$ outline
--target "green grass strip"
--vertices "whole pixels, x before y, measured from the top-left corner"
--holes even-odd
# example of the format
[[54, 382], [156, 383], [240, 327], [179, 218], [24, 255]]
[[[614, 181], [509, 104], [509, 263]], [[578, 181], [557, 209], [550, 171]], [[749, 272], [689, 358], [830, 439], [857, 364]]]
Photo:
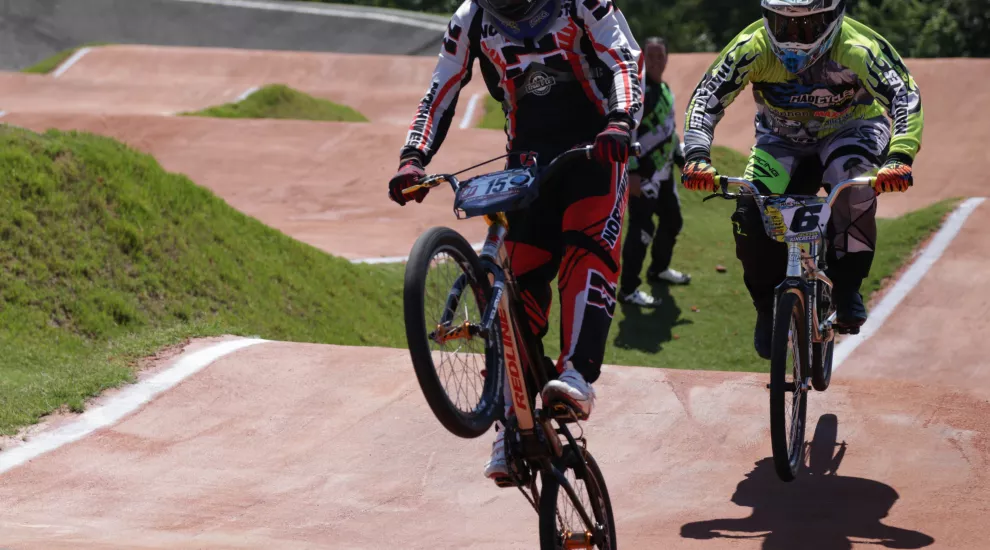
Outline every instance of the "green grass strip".
[[86, 47], [93, 47], [107, 45], [105, 42], [90, 42], [77, 47], [64, 50], [57, 53], [37, 63], [22, 70], [21, 72], [37, 74], [48, 74], [55, 70], [60, 65], [74, 54], [80, 49]]
[[221, 118], [282, 119], [325, 121], [366, 122], [367, 118], [360, 113], [349, 107], [341, 105], [294, 90], [284, 85], [276, 84], [263, 87], [253, 93], [244, 100], [205, 109], [200, 111], [182, 114], [188, 116], [217, 117]]

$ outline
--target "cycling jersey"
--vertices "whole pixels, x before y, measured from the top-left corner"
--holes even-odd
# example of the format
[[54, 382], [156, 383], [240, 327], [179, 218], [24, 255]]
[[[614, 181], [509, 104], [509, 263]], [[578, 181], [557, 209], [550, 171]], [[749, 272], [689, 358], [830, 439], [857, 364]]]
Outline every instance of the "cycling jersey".
[[[675, 149], [679, 144], [674, 113], [674, 95], [668, 84], [664, 82], [657, 84], [646, 78], [644, 109], [643, 117], [638, 129], [637, 139], [642, 149], [641, 157], [649, 157], [657, 169], [663, 167], [670, 159]], [[632, 158], [629, 164], [633, 164]]]
[[923, 112], [918, 87], [894, 48], [875, 31], [847, 16], [833, 46], [827, 55], [800, 74], [789, 73], [773, 52], [762, 20], [753, 23], [734, 38], [712, 65], [697, 87], [687, 109], [684, 141], [686, 158], [709, 157], [716, 125], [737, 95], [751, 82], [758, 109], [756, 122], [758, 133], [767, 133], [798, 143], [810, 144], [829, 136], [850, 122], [886, 115], [891, 119], [893, 129], [889, 152], [913, 159], [920, 148], [923, 125]]
[[475, 3], [469, 0], [461, 5], [449, 23], [429, 90], [421, 102], [408, 133], [401, 155], [418, 154], [426, 164], [438, 150], [450, 125], [460, 89], [470, 80], [474, 58], [479, 60], [482, 74], [491, 95], [502, 104], [506, 119], [507, 150], [540, 150], [550, 154], [593, 140], [610, 119], [625, 120], [633, 129], [641, 115], [643, 66], [641, 53], [622, 14], [610, 0], [562, 0], [550, 3], [545, 15], [557, 19], [540, 39], [515, 40], [499, 33], [487, 14]]

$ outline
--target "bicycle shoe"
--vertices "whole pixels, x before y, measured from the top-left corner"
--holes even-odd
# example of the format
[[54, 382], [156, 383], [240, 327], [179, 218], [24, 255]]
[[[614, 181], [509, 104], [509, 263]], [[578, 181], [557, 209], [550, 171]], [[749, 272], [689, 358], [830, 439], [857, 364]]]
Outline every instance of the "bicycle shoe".
[[543, 402], [549, 404], [556, 402], [563, 402], [571, 408], [579, 420], [586, 420], [592, 411], [596, 397], [594, 389], [574, 367], [571, 363], [567, 362], [564, 370], [557, 379], [549, 382], [542, 391]]
[[762, 358], [768, 360], [771, 358], [771, 352], [773, 332], [773, 309], [757, 309], [757, 318], [754, 331], [754, 347], [758, 355]]
[[834, 325], [836, 331], [841, 334], [858, 334], [861, 327], [867, 319], [868, 315], [860, 292], [856, 291], [837, 292], [833, 291], [833, 299], [836, 309], [836, 321]]
[[505, 436], [504, 430], [497, 430], [496, 437], [492, 445], [492, 450], [491, 455], [485, 466], [484, 473], [485, 477], [491, 479], [500, 487], [507, 487], [515, 485], [509, 474], [504, 440]]

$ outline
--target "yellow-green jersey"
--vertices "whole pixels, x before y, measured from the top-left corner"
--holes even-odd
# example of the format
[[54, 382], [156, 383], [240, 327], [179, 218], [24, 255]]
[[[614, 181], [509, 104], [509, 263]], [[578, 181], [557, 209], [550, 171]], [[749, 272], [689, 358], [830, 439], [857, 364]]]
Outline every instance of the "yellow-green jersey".
[[840, 129], [850, 121], [869, 119], [887, 115], [892, 122], [892, 136], [888, 154], [898, 153], [913, 159], [920, 148], [923, 126], [923, 111], [918, 87], [898, 54], [886, 40], [870, 28], [846, 16], [839, 34], [827, 55], [799, 74], [789, 73], [773, 52], [762, 20], [755, 22], [738, 34], [713, 63], [693, 94], [686, 115], [684, 138], [685, 157], [689, 160], [709, 156], [715, 129], [725, 110], [750, 82], [758, 108], [756, 123], [758, 132], [771, 134], [798, 143], [814, 143]]

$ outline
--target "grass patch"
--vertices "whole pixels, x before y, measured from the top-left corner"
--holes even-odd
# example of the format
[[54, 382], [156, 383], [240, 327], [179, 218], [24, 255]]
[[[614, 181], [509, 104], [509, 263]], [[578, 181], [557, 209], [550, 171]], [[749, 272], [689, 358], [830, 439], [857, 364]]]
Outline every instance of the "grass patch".
[[490, 95], [486, 95], [484, 105], [484, 115], [477, 128], [503, 130], [506, 118], [502, 110], [501, 104]]
[[219, 118], [286, 119], [324, 121], [367, 122], [367, 118], [352, 108], [311, 96], [280, 84], [276, 84], [260, 88], [242, 101], [216, 106], [199, 111], [181, 114], [188, 116], [219, 117]]
[[72, 48], [61, 51], [37, 63], [22, 70], [21, 72], [37, 74], [46, 74], [50, 73], [79, 50], [84, 47], [93, 47], [107, 45], [105, 42], [90, 42], [75, 48]]
[[85, 399], [107, 388], [132, 380], [135, 360], [189, 337], [229, 333], [283, 340], [405, 347], [401, 310], [402, 266], [365, 266], [338, 259], [292, 239], [229, 207], [224, 201], [180, 175], [166, 173], [154, 159], [107, 138], [87, 134], [50, 131], [42, 135], [8, 126], [0, 127], [0, 301], [0, 434], [7, 434], [62, 406], [80, 411]]

